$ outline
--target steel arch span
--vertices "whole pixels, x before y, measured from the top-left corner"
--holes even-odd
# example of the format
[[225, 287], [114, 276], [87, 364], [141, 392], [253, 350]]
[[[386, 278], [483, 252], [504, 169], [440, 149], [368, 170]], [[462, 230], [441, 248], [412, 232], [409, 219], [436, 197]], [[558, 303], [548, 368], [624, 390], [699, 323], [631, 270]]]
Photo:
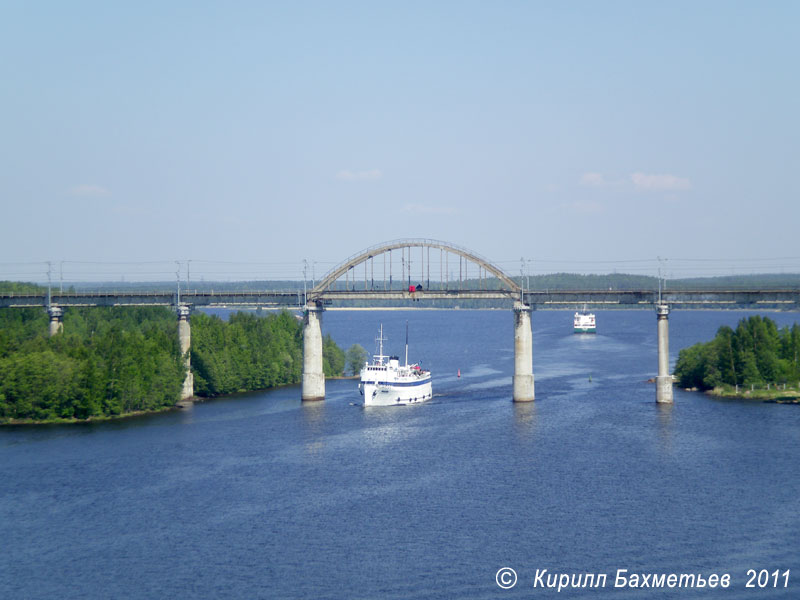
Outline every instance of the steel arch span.
[[501, 269], [486, 259], [468, 249], [440, 240], [412, 238], [414, 239], [400, 239], [374, 245], [351, 256], [328, 272], [315, 286], [308, 294], [312, 298], [319, 295], [330, 289], [335, 282], [357, 266], [383, 254], [389, 253], [394, 250], [409, 248], [431, 248], [457, 255], [477, 265], [492, 275], [510, 292], [519, 293], [521, 288], [518, 284]]

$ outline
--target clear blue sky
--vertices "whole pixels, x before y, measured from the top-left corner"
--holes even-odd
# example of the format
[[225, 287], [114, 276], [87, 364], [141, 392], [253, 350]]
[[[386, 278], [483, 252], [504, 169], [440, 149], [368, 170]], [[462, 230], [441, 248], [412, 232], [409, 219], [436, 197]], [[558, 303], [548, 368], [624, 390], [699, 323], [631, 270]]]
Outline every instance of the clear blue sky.
[[[82, 2], [5, 2], [0, 5], [0, 140], [0, 262], [212, 260], [299, 264], [304, 259], [333, 263], [377, 242], [404, 237], [430, 237], [460, 244], [501, 263], [526, 259], [579, 261], [677, 258], [753, 259], [800, 256], [796, 237], [800, 214], [800, 47], [798, 2]], [[783, 262], [800, 272], [800, 260]]]

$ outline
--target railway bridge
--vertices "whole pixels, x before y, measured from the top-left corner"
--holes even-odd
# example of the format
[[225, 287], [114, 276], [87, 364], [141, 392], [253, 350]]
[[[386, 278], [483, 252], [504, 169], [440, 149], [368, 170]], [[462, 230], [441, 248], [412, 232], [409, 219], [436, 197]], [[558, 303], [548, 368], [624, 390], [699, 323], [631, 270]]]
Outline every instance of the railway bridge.
[[[365, 249], [342, 261], [309, 289], [286, 291], [227, 291], [79, 292], [0, 295], [0, 308], [44, 306], [50, 315], [50, 335], [56, 335], [62, 328], [63, 308], [77, 306], [172, 306], [176, 310], [181, 348], [188, 368], [191, 337], [189, 316], [192, 309], [200, 307], [302, 307], [304, 318], [304, 355], [301, 396], [304, 401], [322, 400], [325, 396], [325, 381], [322, 366], [322, 345], [321, 322], [325, 307], [343, 301], [354, 301], [375, 305], [391, 302], [487, 300], [503, 301], [514, 313], [514, 372], [512, 380], [512, 398], [518, 402], [531, 402], [535, 397], [532, 351], [531, 311], [537, 308], [575, 308], [585, 305], [595, 309], [621, 306], [655, 310], [657, 323], [658, 359], [656, 402], [672, 403], [672, 378], [669, 372], [668, 316], [671, 308], [714, 309], [737, 307], [799, 309], [800, 289], [683, 290], [679, 289], [637, 290], [530, 290], [490, 261], [463, 247], [433, 239], [405, 239], [391, 241]], [[190, 368], [182, 391], [185, 400], [194, 394]]]

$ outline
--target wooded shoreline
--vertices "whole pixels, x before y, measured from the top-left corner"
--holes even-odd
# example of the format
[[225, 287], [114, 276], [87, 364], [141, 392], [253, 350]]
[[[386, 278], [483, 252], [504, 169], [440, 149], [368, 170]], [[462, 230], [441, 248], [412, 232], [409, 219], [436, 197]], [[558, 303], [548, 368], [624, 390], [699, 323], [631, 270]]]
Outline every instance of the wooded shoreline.
[[[111, 307], [105, 308], [73, 308], [64, 310], [64, 331], [48, 336], [47, 315], [39, 309], [0, 310], [0, 424], [17, 425], [85, 423], [167, 412], [179, 406], [186, 367], [180, 351], [175, 313], [165, 307]], [[227, 321], [199, 312], [192, 316], [193, 338], [190, 358], [195, 384], [195, 396], [200, 399], [268, 389], [299, 383], [302, 375], [302, 324], [288, 311], [263, 316], [247, 313], [234, 313]], [[348, 356], [326, 335], [323, 346], [323, 371], [329, 377], [343, 375]]]

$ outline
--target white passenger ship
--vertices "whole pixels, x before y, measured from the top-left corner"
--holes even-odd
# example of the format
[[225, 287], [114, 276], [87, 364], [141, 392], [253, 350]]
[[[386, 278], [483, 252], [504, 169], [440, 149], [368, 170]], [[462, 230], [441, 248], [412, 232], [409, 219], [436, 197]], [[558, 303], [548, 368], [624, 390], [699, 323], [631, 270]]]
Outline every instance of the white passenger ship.
[[595, 314], [586, 311], [586, 307], [584, 305], [584, 311], [576, 312], [574, 316], [574, 333], [596, 333], [596, 325]]
[[408, 331], [406, 331], [405, 365], [400, 366], [398, 356], [387, 356], [383, 354], [383, 337], [381, 324], [380, 333], [378, 339], [378, 354], [374, 355], [372, 364], [366, 363], [360, 373], [359, 391], [364, 397], [364, 406], [389, 406], [411, 404], [429, 400], [432, 396], [431, 372], [423, 369], [417, 364], [408, 365]]

